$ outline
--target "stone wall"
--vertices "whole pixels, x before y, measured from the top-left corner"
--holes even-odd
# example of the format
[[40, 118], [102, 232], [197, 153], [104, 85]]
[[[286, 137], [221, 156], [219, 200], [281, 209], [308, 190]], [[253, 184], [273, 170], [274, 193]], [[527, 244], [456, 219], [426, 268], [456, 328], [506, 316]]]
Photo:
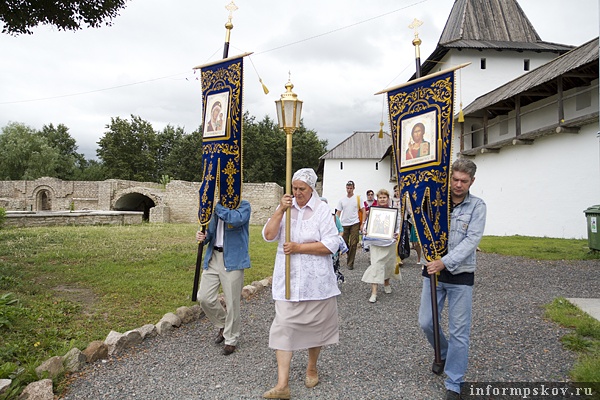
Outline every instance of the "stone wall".
[[[31, 181], [0, 181], [0, 206], [8, 211], [49, 212], [73, 211], [111, 211], [117, 209], [121, 211], [141, 211], [133, 207], [127, 208], [127, 200], [133, 194], [138, 194], [152, 203], [149, 214], [149, 221], [160, 223], [197, 223], [199, 182], [173, 181], [164, 186], [155, 183], [122, 180], [90, 181], [64, 181], [59, 179], [46, 177]], [[242, 189], [242, 198], [249, 201], [252, 207], [251, 224], [262, 225], [272, 215], [283, 193], [283, 188], [275, 183], [244, 183]], [[48, 217], [47, 222], [51, 224], [52, 218]]]
[[15, 227], [30, 227], [53, 226], [86, 225], [119, 225], [142, 224], [143, 212], [126, 212], [104, 211], [54, 212], [31, 212], [9, 211], [6, 214], [5, 225]]
[[[198, 191], [200, 187], [200, 183], [195, 182], [177, 181], [173, 181], [167, 184], [166, 190], [165, 203], [168, 204], [170, 211], [170, 222], [179, 223], [193, 223], [198, 222], [198, 214], [199, 198]], [[252, 209], [252, 213], [250, 223], [254, 225], [263, 225], [275, 210], [283, 193], [283, 188], [275, 183], [244, 183], [242, 187], [242, 198], [250, 202]]]

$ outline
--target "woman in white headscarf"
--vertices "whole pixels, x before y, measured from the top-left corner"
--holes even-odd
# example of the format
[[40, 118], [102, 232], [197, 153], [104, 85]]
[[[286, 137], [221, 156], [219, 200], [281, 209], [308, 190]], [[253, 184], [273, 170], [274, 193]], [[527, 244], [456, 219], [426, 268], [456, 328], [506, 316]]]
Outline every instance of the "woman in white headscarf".
[[[338, 233], [328, 205], [320, 200], [315, 189], [317, 176], [313, 169], [305, 168], [297, 171], [292, 177], [292, 188], [293, 196], [286, 194], [281, 198], [279, 206], [263, 228], [263, 238], [267, 241], [279, 241], [273, 275], [272, 290], [276, 314], [270, 330], [269, 347], [275, 349], [278, 367], [278, 380], [276, 386], [264, 393], [263, 397], [271, 399], [290, 399], [289, 373], [292, 356], [295, 350], [308, 349], [308, 362], [305, 381], [305, 387], [313, 388], [319, 381], [317, 367], [318, 358], [322, 346], [333, 344], [339, 342], [338, 323], [337, 297], [340, 293], [335, 274], [331, 265], [331, 255], [339, 249]], [[290, 299], [285, 299], [285, 257], [290, 254]], [[291, 211], [290, 241], [285, 243], [285, 212], [289, 207]]]

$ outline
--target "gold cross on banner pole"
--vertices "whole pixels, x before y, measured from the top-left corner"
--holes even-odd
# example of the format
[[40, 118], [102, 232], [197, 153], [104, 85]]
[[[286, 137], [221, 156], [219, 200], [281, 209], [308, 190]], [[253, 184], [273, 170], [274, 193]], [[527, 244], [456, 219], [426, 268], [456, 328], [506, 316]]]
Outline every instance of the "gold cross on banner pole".
[[416, 72], [416, 78], [422, 77], [421, 76], [420, 50], [420, 45], [422, 42], [418, 35], [418, 29], [424, 22], [415, 18], [412, 23], [407, 27], [414, 30], [414, 38], [412, 43], [415, 47]]
[[230, 38], [231, 31], [233, 28], [232, 17], [233, 19], [233, 12], [237, 10], [238, 8], [235, 4], [233, 0], [231, 0], [231, 2], [225, 7], [229, 12], [228, 20], [226, 24], [225, 23], [226, 32], [226, 36], [224, 48], [223, 59], [227, 58], [228, 57]]

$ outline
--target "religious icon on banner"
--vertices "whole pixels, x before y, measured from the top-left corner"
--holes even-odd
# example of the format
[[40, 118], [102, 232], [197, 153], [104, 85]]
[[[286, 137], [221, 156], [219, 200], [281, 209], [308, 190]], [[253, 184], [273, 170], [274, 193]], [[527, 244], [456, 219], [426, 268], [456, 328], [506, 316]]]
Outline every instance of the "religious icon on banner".
[[213, 94], [207, 96], [207, 103], [205, 109], [203, 138], [209, 138], [226, 135], [226, 126], [229, 103], [229, 92], [224, 92]]
[[437, 148], [437, 123], [437, 115], [436, 111], [432, 111], [409, 118], [406, 118], [401, 121], [402, 143], [406, 143], [405, 149], [401, 153], [401, 167], [404, 167], [436, 160]]

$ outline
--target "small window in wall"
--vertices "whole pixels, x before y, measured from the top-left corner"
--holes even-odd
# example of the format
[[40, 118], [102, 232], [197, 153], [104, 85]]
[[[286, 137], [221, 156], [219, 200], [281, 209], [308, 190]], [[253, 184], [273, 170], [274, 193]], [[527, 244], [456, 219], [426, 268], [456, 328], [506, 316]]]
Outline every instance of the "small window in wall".
[[508, 121], [508, 116], [506, 115], [500, 115], [499, 118], [499, 135], [504, 135], [508, 134], [508, 130], [509, 126]]
[[340, 162], [340, 170], [343, 170], [343, 162]]
[[524, 59], [524, 71], [529, 71], [530, 69], [530, 59]]
[[481, 58], [480, 61], [480, 68], [482, 69], [486, 69], [486, 58]]
[[477, 124], [473, 124], [471, 127], [471, 149], [483, 146], [484, 143], [483, 138], [484, 134], [482, 125]]
[[576, 110], [579, 111], [587, 108], [591, 106], [591, 91], [590, 91], [586, 89], [580, 89], [577, 94], [576, 97]]
[[375, 170], [376, 170], [380, 169], [378, 167], [378, 163], [375, 163]]

